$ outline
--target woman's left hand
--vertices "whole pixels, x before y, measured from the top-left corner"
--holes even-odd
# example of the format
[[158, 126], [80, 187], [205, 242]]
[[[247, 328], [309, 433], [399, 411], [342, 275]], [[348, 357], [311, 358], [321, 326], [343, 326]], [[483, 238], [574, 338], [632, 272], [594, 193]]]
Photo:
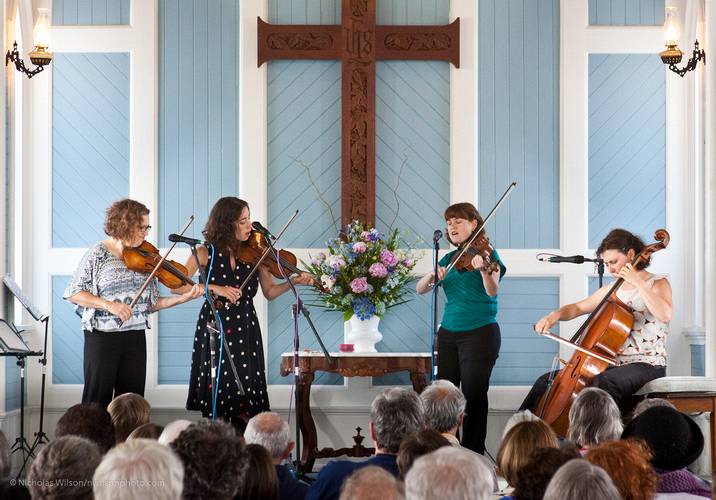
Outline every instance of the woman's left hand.
[[638, 273], [631, 263], [627, 263], [619, 270], [618, 276], [626, 282], [631, 285], [638, 288], [642, 287], [645, 283], [645, 282]]
[[484, 260], [481, 255], [475, 255], [472, 260], [471, 263], [474, 269], [479, 270], [483, 268], [484, 264]]
[[183, 294], [182, 293], [182, 297], [187, 301], [192, 300], [201, 296], [204, 294], [204, 289], [203, 285], [199, 284], [194, 284], [192, 288]]
[[313, 277], [309, 274], [304, 272], [302, 273], [301, 273], [297, 276], [292, 277], [291, 279], [294, 284], [305, 285], [311, 285], [315, 282], [314, 281]]

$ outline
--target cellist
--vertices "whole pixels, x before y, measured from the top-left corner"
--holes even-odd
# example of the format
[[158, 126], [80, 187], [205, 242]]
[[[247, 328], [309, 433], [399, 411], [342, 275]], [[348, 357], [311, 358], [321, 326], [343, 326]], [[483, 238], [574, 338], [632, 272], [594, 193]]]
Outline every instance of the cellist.
[[[646, 270], [650, 262], [646, 261], [634, 268], [631, 263], [635, 256], [646, 246], [639, 237], [623, 229], [614, 229], [603, 239], [596, 252], [604, 261], [613, 277], [623, 279], [624, 283], [616, 292], [618, 298], [632, 310], [634, 317], [634, 324], [617, 357], [617, 365], [609, 367], [595, 378], [592, 385], [608, 392], [619, 405], [646, 383], [654, 379], [665, 376], [667, 360], [666, 342], [673, 310], [671, 286], [667, 278], [653, 274]], [[540, 319], [535, 326], [535, 331], [543, 334], [559, 321], [566, 321], [591, 313], [608, 293], [612, 285], [605, 285], [590, 296], [578, 302], [563, 306]], [[534, 412], [541, 396], [548, 388], [549, 373], [538, 378], [519, 409], [528, 409]]]

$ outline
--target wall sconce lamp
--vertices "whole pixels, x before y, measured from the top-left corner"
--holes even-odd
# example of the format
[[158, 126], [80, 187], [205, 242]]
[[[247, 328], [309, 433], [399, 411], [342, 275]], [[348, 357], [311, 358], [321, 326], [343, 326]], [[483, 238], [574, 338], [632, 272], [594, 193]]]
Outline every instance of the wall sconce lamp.
[[50, 63], [53, 57], [51, 52], [47, 51], [49, 44], [49, 13], [47, 8], [38, 8], [38, 18], [33, 30], [33, 37], [35, 44], [34, 50], [29, 53], [30, 60], [36, 67], [30, 70], [26, 66], [18, 51], [17, 41], [14, 42], [12, 51], [8, 50], [6, 54], [6, 67], [9, 62], [14, 62], [16, 69], [31, 78], [38, 73], [43, 71], [44, 67]]
[[664, 34], [666, 49], [659, 54], [664, 64], [667, 64], [670, 70], [682, 77], [688, 72], [694, 70], [700, 60], [703, 60], [705, 65], [705, 51], [699, 48], [699, 43], [696, 39], [694, 46], [693, 54], [687, 63], [685, 67], [679, 69], [676, 65], [681, 62], [684, 53], [678, 48], [679, 30], [678, 20], [676, 14], [676, 7], [671, 6], [667, 6], [666, 11], [664, 27]]

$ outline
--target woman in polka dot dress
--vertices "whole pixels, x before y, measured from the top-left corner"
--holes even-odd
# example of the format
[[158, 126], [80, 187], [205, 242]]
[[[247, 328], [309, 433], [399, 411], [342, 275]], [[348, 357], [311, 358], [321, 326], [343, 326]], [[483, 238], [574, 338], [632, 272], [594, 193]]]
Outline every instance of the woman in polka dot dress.
[[[239, 254], [240, 245], [250, 237], [252, 229], [248, 204], [244, 201], [235, 197], [225, 197], [218, 200], [212, 209], [204, 231], [205, 239], [214, 245], [213, 263], [210, 249], [202, 246], [197, 249], [201, 266], [212, 270], [209, 279], [209, 291], [224, 305], [218, 309], [229, 351], [225, 349], [218, 371], [218, 391], [216, 409], [217, 415], [239, 426], [250, 417], [270, 409], [265, 376], [263, 347], [260, 328], [253, 301], [259, 287], [267, 300], [272, 300], [289, 290], [289, 283], [275, 283], [271, 275], [265, 268], [261, 268], [244, 288], [242, 293], [239, 288], [253, 268], [235, 257]], [[211, 364], [207, 323], [214, 319], [209, 304], [205, 301], [199, 315], [194, 339], [187, 409], [201, 411], [204, 417], [213, 418], [213, 405], [211, 399]], [[240, 395], [228, 357], [233, 359], [246, 394]], [[306, 273], [291, 278], [295, 284], [309, 284], [313, 281]], [[196, 271], [196, 263], [192, 256], [186, 263], [190, 276]], [[216, 347], [216, 359], [218, 364], [219, 343]]]

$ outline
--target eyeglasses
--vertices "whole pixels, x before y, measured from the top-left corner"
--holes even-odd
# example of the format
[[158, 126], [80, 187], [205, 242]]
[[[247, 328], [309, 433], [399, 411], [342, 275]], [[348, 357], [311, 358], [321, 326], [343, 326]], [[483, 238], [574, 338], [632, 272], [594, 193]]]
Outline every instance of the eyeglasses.
[[139, 227], [140, 231], [145, 232], [145, 233], [149, 231], [153, 227], [150, 225], [140, 225]]

